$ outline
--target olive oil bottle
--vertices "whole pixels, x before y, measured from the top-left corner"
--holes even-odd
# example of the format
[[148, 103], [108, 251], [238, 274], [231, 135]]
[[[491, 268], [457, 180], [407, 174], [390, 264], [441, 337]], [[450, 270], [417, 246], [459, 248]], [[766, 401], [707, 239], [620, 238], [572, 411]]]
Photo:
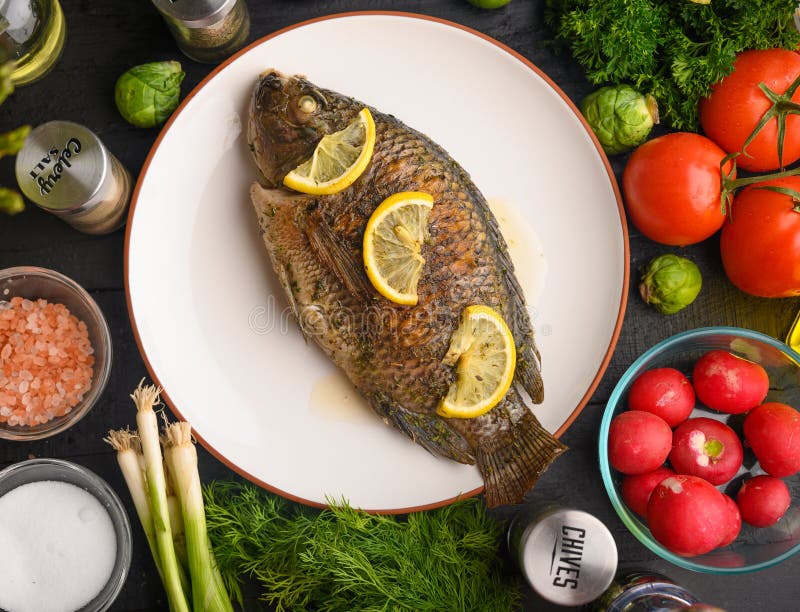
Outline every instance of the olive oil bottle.
[[16, 65], [11, 77], [16, 86], [32, 83], [42, 77], [56, 64], [64, 45], [65, 35], [65, 21], [63, 12], [58, 0], [0, 0], [0, 61], [5, 62], [11, 60], [15, 61]]

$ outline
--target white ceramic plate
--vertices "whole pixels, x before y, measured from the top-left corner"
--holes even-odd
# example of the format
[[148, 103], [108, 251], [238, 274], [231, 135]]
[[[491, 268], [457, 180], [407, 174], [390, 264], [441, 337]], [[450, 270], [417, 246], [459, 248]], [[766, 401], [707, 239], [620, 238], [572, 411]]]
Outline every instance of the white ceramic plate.
[[455, 25], [409, 14], [346, 14], [303, 24], [258, 42], [212, 73], [186, 100], [159, 137], [140, 176], [127, 229], [126, 278], [130, 313], [140, 350], [154, 379], [162, 385], [172, 408], [191, 423], [203, 444], [230, 467], [261, 485], [306, 503], [324, 504], [327, 498], [348, 499], [354, 506], [376, 511], [402, 511], [445, 504], [460, 494], [473, 494], [483, 487], [477, 468], [434, 457], [365, 409], [345, 380], [315, 345], [308, 345], [287, 315], [285, 301], [261, 241], [247, 191], [256, 176], [243, 131], [248, 100], [259, 73], [268, 68], [305, 75], [316, 84], [354, 96], [428, 134], [466, 168], [487, 198], [505, 201], [500, 213], [515, 234], [507, 235], [530, 301], [539, 300], [532, 315], [544, 364], [546, 399], [535, 411], [549, 431], [565, 430], [599, 381], [615, 344], [627, 294], [627, 235], [616, 186], [607, 161], [573, 106], [542, 72], [499, 43]]

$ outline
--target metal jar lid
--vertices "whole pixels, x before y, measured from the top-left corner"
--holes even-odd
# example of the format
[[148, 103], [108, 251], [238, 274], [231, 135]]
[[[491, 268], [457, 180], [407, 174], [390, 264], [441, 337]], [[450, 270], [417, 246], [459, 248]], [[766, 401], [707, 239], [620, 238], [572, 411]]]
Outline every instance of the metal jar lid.
[[96, 135], [84, 126], [66, 121], [51, 121], [37, 127], [31, 131], [22, 149], [16, 156], [16, 176], [19, 187], [25, 196], [42, 208], [57, 214], [71, 213], [90, 208], [101, 201], [105, 194], [107, 184], [110, 180], [110, 154]]
[[530, 586], [544, 599], [562, 606], [578, 606], [586, 604], [599, 597], [611, 583], [616, 573], [618, 558], [616, 544], [611, 533], [604, 524], [591, 514], [576, 509], [562, 508], [548, 513], [529, 525], [523, 533], [519, 544], [517, 560]]
[[178, 21], [190, 28], [201, 28], [211, 26], [217, 23], [226, 16], [235, 5], [238, 0], [152, 0], [153, 4], [162, 15], [173, 20]]

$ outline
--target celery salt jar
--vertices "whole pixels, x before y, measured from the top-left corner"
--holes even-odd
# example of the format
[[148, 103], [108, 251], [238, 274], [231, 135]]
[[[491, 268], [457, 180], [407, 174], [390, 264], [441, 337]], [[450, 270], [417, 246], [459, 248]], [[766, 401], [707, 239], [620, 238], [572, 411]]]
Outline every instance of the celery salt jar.
[[249, 34], [250, 22], [248, 10], [244, 0], [151, 0], [159, 12], [160, 12], [182, 52], [193, 60], [208, 63], [218, 63], [232, 54], [243, 46]]
[[81, 232], [89, 234], [107, 234], [124, 225], [132, 187], [132, 180], [127, 170], [92, 131], [81, 125], [66, 121], [51, 121], [37, 127], [31, 131], [16, 159], [16, 178], [22, 193], [39, 207], [59, 217]]

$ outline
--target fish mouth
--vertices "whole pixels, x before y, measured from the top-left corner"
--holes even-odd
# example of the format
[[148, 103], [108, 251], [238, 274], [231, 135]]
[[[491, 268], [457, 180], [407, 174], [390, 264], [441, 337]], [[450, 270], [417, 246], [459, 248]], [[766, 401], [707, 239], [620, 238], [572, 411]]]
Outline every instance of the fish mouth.
[[259, 74], [259, 88], [264, 87], [275, 90], [282, 89], [289, 78], [288, 76], [278, 70], [273, 68], [269, 68]]

